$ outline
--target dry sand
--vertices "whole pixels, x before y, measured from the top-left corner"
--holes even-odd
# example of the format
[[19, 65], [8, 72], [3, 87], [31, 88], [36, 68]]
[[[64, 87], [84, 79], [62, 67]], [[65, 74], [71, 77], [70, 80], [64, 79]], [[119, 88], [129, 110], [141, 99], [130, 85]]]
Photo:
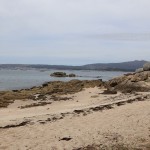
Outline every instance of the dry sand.
[[32, 149], [39, 150], [69, 150], [76, 149], [80, 150], [84, 148], [85, 149], [115, 149], [122, 150], [129, 149], [150, 150], [150, 93], [126, 94], [119, 93], [114, 95], [107, 95], [101, 94], [104, 89], [100, 89], [96, 87], [86, 89], [78, 93], [70, 95], [64, 95], [64, 97], [68, 97], [73, 99], [62, 101], [53, 101], [49, 98], [50, 104], [43, 106], [34, 107], [21, 109], [20, 107], [34, 103], [36, 102], [29, 100], [21, 101], [17, 100], [7, 108], [0, 109], [0, 150], [34, 150]]

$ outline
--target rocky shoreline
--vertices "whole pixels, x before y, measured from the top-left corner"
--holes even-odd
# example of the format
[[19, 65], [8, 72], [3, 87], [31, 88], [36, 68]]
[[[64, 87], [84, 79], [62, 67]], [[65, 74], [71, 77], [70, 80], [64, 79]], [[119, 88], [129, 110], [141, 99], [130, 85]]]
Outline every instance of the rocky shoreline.
[[134, 92], [150, 92], [150, 63], [146, 63], [143, 67], [144, 68], [140, 68], [141, 71], [139, 71], [139, 70], [133, 73], [125, 74], [124, 76], [118, 77], [108, 81], [107, 83], [106, 81], [106, 87], [111, 90], [115, 90], [127, 93]]
[[18, 100], [16, 99], [23, 100], [27, 99], [36, 100], [46, 100], [47, 95], [51, 95], [52, 97], [56, 95], [71, 94], [76, 93], [81, 91], [85, 88], [90, 88], [97, 87], [104, 88], [104, 86], [107, 90], [103, 93], [106, 94], [117, 94], [117, 90], [118, 91], [125, 93], [140, 92], [150, 92], [150, 72], [148, 67], [147, 66], [149, 65], [146, 65], [146, 69], [141, 69], [144, 71], [126, 74], [120, 77], [117, 77], [108, 81], [104, 82], [101, 79], [97, 80], [72, 80], [67, 82], [57, 81], [49, 82], [45, 83], [38, 87], [34, 87], [27, 89], [16, 90], [8, 91], [0, 91], [0, 108], [5, 107], [14, 102], [14, 100]]
[[58, 81], [54, 81], [45, 83], [42, 85], [38, 87], [33, 87], [29, 89], [16, 90], [8, 91], [0, 91], [0, 108], [5, 107], [6, 107], [10, 104], [14, 102], [14, 100], [23, 100], [27, 99], [36, 100], [42, 100], [46, 99], [46, 96], [50, 96], [49, 95], [53, 97], [54, 94], [54, 96], [56, 95], [71, 94], [79, 92], [85, 88], [99, 87], [103, 87], [104, 86], [104, 82], [100, 80], [82, 80], [84, 81], [78, 80], [73, 80], [66, 82]]
[[41, 149], [64, 150], [100, 150], [98, 149], [107, 150], [136, 150], [134, 149], [143, 150], [149, 150], [150, 148], [150, 91], [150, 71], [146, 65], [147, 70], [138, 71], [115, 78], [105, 82], [101, 80], [73, 80], [66, 82], [56, 81], [45, 83], [38, 87], [34, 87], [27, 89], [8, 91], [1, 91], [0, 94], [0, 149], [5, 149], [9, 150], [14, 149], [34, 149], [36, 150]]

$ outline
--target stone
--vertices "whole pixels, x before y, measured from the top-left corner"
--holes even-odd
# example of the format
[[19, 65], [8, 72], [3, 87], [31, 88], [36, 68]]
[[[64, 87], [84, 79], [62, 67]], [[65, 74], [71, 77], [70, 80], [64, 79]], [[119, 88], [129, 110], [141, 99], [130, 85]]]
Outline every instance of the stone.
[[132, 92], [149, 92], [150, 90], [150, 71], [142, 71], [144, 72], [135, 73], [131, 74], [127, 76], [128, 75], [124, 75], [120, 77], [115, 78], [110, 80], [105, 83], [105, 86], [108, 90], [112, 90], [119, 91], [127, 93]]
[[68, 75], [64, 72], [55, 72], [53, 73], [49, 76], [56, 77], [76, 77], [76, 75], [72, 73]]
[[76, 77], [76, 75], [72, 73], [73, 74], [69, 74], [68, 77]]
[[102, 94], [117, 94], [117, 91], [111, 90], [107, 90], [109, 89], [105, 90]]
[[67, 77], [67, 74], [64, 72], [55, 72], [53, 73], [49, 76], [56, 77]]
[[150, 71], [150, 62], [149, 62], [145, 64], [144, 63], [143, 70], [146, 71]]
[[138, 70], [137, 68], [135, 72], [138, 73], [145, 71], [142, 69], [144, 68], [138, 68]]

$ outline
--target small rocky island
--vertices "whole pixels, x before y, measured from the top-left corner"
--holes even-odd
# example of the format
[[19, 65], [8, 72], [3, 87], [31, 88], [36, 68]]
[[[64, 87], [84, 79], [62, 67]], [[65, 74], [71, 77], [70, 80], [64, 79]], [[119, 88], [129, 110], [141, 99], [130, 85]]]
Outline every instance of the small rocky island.
[[55, 77], [76, 77], [76, 75], [72, 73], [73, 74], [67, 74], [64, 72], [55, 72], [51, 74], [50, 75], [50, 76]]

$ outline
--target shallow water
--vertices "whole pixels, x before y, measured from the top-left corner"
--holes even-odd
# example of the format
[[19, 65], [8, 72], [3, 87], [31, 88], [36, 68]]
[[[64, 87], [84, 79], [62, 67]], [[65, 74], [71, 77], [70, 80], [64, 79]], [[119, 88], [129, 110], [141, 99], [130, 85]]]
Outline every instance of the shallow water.
[[117, 76], [119, 76], [125, 73], [126, 72], [110, 71], [100, 71], [82, 70], [61, 70], [62, 73], [62, 71], [68, 73], [66, 74], [73, 73], [79, 76], [83, 76], [82, 77], [68, 78], [69, 77], [62, 78], [50, 77], [50, 74], [57, 71], [61, 71], [59, 70], [48, 70], [44, 71], [40, 70], [9, 70], [4, 69], [0, 70], [0, 91], [5, 90], [20, 89], [25, 88], [29, 88], [33, 86], [37, 86], [40, 85], [45, 82], [52, 81], [57, 81], [55, 80], [64, 81], [68, 81], [72, 79], [88, 80], [101, 79], [105, 81]]

